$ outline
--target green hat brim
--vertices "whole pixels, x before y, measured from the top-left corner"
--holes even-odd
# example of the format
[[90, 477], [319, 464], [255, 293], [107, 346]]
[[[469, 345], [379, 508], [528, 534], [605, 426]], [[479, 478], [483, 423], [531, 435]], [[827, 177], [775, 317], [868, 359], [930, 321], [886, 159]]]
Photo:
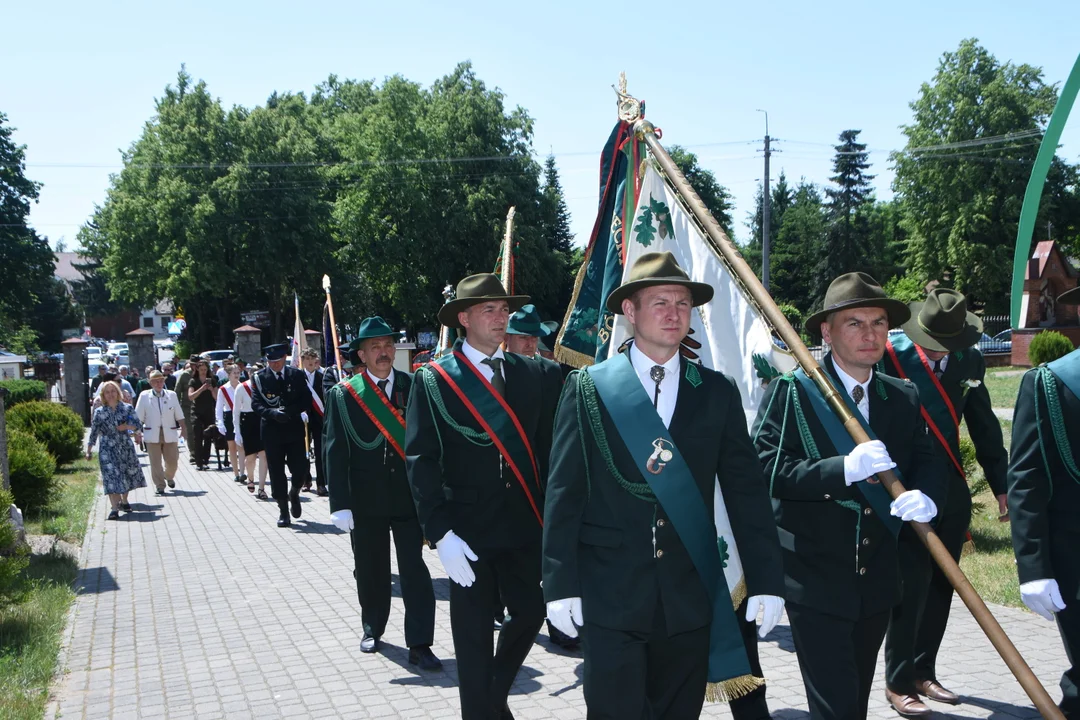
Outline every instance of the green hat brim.
[[714, 288], [709, 284], [687, 280], [685, 277], [662, 277], [646, 278], [626, 283], [613, 290], [606, 300], [605, 307], [614, 314], [622, 315], [622, 301], [630, 297], [639, 290], [649, 287], [668, 285], [679, 285], [689, 289], [692, 297], [692, 305], [696, 307], [708, 303], [714, 297]]
[[524, 295], [486, 295], [452, 300], [441, 307], [438, 313], [438, 319], [441, 325], [452, 328], [461, 329], [464, 327], [458, 321], [458, 313], [474, 305], [495, 301], [507, 301], [511, 313], [515, 312], [530, 301], [531, 297]]
[[901, 301], [889, 298], [864, 298], [836, 304], [813, 314], [806, 320], [804, 327], [808, 335], [817, 342], [821, 341], [821, 324], [825, 322], [828, 316], [836, 312], [863, 307], [879, 307], [885, 310], [887, 314], [890, 328], [900, 327], [910, 319], [911, 312], [908, 306]]
[[970, 312], [966, 313], [966, 323], [964, 329], [956, 335], [949, 337], [938, 334], [934, 335], [920, 323], [919, 316], [926, 302], [913, 302], [908, 305], [911, 316], [909, 320], [902, 325], [903, 331], [913, 342], [921, 347], [937, 352], [953, 352], [965, 350], [975, 344], [980, 339], [983, 332], [983, 323], [978, 316]]

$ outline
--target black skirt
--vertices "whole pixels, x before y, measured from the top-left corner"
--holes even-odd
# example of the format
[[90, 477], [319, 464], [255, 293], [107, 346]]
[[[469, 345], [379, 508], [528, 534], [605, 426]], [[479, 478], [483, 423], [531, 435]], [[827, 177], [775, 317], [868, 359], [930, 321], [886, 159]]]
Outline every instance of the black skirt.
[[226, 441], [235, 441], [233, 414], [231, 413], [223, 413], [224, 425], [226, 430], [225, 437]]
[[265, 449], [261, 436], [260, 417], [254, 412], [242, 412], [240, 416], [240, 430], [245, 454], [250, 455], [257, 453]]

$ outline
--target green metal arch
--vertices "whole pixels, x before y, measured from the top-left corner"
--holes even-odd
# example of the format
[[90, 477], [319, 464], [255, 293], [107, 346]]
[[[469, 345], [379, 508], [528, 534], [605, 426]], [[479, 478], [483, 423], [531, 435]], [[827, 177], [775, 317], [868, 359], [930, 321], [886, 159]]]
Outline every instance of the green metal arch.
[[1014, 269], [1011, 288], [1011, 325], [1014, 329], [1019, 327], [1024, 278], [1031, 250], [1031, 242], [1035, 223], [1047, 175], [1058, 146], [1061, 134], [1080, 88], [1080, 54], [1077, 59], [1059, 97], [1040, 147], [1025, 193], [1019, 224], [1014, 259]]

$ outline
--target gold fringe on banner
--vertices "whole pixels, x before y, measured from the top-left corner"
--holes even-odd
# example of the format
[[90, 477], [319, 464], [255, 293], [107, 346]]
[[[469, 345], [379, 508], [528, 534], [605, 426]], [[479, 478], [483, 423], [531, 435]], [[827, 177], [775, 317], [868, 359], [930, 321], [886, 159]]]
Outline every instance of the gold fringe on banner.
[[738, 609], [747, 597], [747, 590], [745, 582], [745, 578], [742, 578], [730, 594], [734, 609]]
[[719, 682], [707, 684], [705, 697], [708, 702], [729, 702], [744, 696], [765, 685], [766, 679], [747, 674]]

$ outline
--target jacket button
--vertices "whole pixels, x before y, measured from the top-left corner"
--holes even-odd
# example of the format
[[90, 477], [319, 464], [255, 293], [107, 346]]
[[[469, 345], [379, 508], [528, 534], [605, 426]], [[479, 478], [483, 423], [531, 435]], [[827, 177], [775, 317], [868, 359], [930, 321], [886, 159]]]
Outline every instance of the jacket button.
[[507, 482], [506, 484], [506, 488], [509, 489], [511, 488], [511, 483]]
[[831, 499], [831, 495], [829, 494], [825, 494], [824, 497], [825, 500], [827, 500]]
[[861, 567], [860, 569], [859, 567], [859, 574], [861, 575], [865, 575], [866, 573], [866, 569], [865, 567]]
[[665, 520], [662, 518], [657, 521], [657, 526], [660, 527], [664, 527], [666, 524]]
[[660, 549], [656, 551], [656, 557], [658, 558], [662, 558], [664, 554], [664, 550]]
[[870, 515], [872, 511], [871, 508], [867, 507], [868, 508], [864, 508], [864, 515]]
[[862, 546], [866, 546], [870, 544], [870, 542], [869, 538], [863, 538], [861, 542]]

